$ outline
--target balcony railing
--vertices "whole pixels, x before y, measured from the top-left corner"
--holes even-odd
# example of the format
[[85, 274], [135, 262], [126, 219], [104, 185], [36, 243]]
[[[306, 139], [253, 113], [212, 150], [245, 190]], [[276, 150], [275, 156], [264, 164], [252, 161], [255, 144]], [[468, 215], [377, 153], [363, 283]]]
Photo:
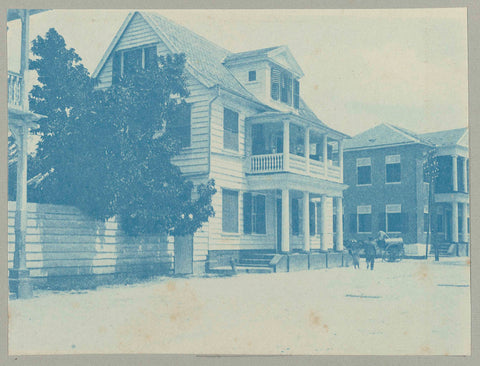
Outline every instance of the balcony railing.
[[250, 156], [248, 161], [250, 174], [257, 174], [283, 172], [290, 172], [338, 182], [341, 177], [339, 166], [328, 164], [326, 170], [324, 163], [313, 159], [309, 159], [308, 164], [306, 158], [292, 154], [274, 153], [276, 154], [267, 154]]
[[17, 73], [9, 71], [8, 74], [8, 107], [21, 108], [22, 106], [22, 76]]
[[251, 156], [250, 163], [250, 173], [262, 173], [275, 172], [279, 172], [284, 170], [284, 156], [281, 152], [276, 154], [257, 155]]

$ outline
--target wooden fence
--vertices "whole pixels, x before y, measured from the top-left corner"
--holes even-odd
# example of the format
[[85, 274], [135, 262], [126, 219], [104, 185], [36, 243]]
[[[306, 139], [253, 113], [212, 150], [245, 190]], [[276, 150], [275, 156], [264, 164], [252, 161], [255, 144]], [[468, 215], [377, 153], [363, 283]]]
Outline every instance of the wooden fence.
[[[66, 206], [28, 203], [28, 219], [26, 241], [27, 266], [33, 279], [66, 279], [73, 276], [98, 275], [136, 275], [145, 276], [170, 272], [173, 268], [173, 238], [165, 236], [153, 236], [131, 237], [124, 234], [115, 220], [100, 222], [90, 219], [75, 208]], [[8, 267], [12, 268], [15, 245], [15, 202], [8, 202]]]

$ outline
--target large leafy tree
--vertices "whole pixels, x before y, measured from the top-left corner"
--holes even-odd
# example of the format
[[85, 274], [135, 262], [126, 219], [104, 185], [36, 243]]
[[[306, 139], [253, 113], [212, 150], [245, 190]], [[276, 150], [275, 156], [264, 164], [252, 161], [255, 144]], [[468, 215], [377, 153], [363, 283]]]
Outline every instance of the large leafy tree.
[[95, 218], [104, 219], [117, 215], [127, 233], [134, 234], [169, 232], [175, 235], [193, 234], [214, 213], [211, 203], [211, 197], [215, 192], [214, 182], [210, 181], [194, 189], [193, 183], [185, 179], [180, 169], [170, 161], [181, 150], [181, 121], [188, 116], [188, 107], [184, 100], [188, 94], [183, 74], [185, 62], [184, 54], [152, 59], [147, 70], [139, 69], [116, 82], [111, 88], [104, 90], [94, 90], [94, 84], [74, 51], [66, 49], [64, 39], [51, 29], [44, 38], [40, 37], [35, 40], [33, 50], [38, 59], [31, 63], [33, 69], [37, 70], [41, 84], [32, 91], [32, 109], [36, 112], [48, 116], [42, 123], [37, 165], [47, 176], [42, 182], [40, 196], [45, 201], [73, 204]]

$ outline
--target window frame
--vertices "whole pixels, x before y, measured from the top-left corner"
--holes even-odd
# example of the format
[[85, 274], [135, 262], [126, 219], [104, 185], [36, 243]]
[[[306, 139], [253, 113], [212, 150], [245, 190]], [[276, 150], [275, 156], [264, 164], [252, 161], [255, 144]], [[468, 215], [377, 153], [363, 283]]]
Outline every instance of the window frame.
[[[223, 129], [223, 149], [228, 151], [240, 153], [240, 113], [236, 110], [229, 107], [224, 106], [223, 109], [224, 110], [223, 115], [222, 125]], [[231, 112], [235, 114], [236, 114], [237, 119], [236, 140], [236, 149], [230, 148], [226, 142], [226, 137], [225, 132], [227, 131], [225, 127], [225, 120], [226, 120], [225, 116], [227, 111]], [[234, 132], [229, 130], [227, 130], [232, 133]]]
[[[366, 157], [362, 158], [357, 158], [356, 161], [356, 186], [371, 186], [373, 182], [372, 165], [371, 157]], [[369, 174], [370, 179], [370, 183], [359, 183], [358, 177], [359, 179], [358, 169], [362, 167], [368, 167], [366, 166], [370, 167], [370, 176]], [[368, 160], [368, 164], [364, 163]]]
[[[240, 233], [239, 226], [239, 191], [234, 189], [222, 188], [222, 232], [223, 234], [232, 235], [239, 235]], [[225, 221], [224, 221], [226, 217], [230, 217], [230, 215], [226, 216], [225, 213], [225, 203], [224, 199], [226, 195], [225, 194], [226, 192], [231, 193], [235, 193], [236, 195], [236, 204], [237, 208], [236, 212], [236, 231], [226, 231], [225, 228]]]
[[[112, 56], [112, 84], [117, 83], [121, 78], [125, 77], [125, 70], [124, 72], [125, 64], [125, 53], [129, 52], [133, 52], [141, 50], [141, 68], [145, 71], [146, 63], [146, 49], [154, 48], [158, 57], [158, 42], [153, 44], [143, 45], [119, 50], [115, 51]], [[114, 65], [113, 65], [116, 55], [120, 55], [119, 75], [114, 75], [115, 69]]]
[[[243, 233], [246, 235], [252, 235], [267, 236], [267, 196], [261, 193], [247, 192], [243, 192], [242, 197], [243, 195], [243, 220], [244, 218]], [[264, 220], [263, 221], [263, 226], [264, 232], [258, 232], [258, 224], [257, 220], [261, 215], [257, 212], [258, 206], [258, 201], [257, 201], [259, 197], [263, 197], [264, 204], [263, 209], [264, 210], [263, 215]], [[249, 216], [251, 221], [250, 224], [250, 232], [245, 230], [245, 218], [246, 214], [245, 207], [246, 207], [245, 202], [245, 194], [249, 194], [251, 198], [250, 211]]]
[[[387, 204], [385, 210], [385, 225], [386, 233], [390, 233], [397, 234], [402, 233], [403, 215], [402, 209], [402, 205], [400, 204]], [[389, 228], [388, 215], [390, 214], [399, 214], [400, 216], [400, 230], [398, 231], [390, 231]]]
[[[357, 234], [371, 234], [372, 232], [372, 210], [371, 205], [358, 205], [357, 208], [356, 218], [357, 222]], [[360, 231], [360, 216], [362, 215], [369, 215], [370, 217], [370, 231]], [[360, 212], [363, 211], [365, 212]]]
[[[402, 182], [402, 175], [401, 158], [400, 154], [395, 154], [393, 155], [386, 155], [385, 158], [385, 184], [401, 184]], [[400, 176], [399, 181], [388, 181], [388, 173], [387, 166], [390, 165], [396, 165], [398, 164], [400, 171]], [[388, 160], [396, 160], [397, 158], [398, 156], [398, 162], [388, 162]]]
[[[257, 80], [256, 70], [249, 70], [248, 73], [248, 82], [256, 82]], [[253, 75], [253, 79], [252, 77]]]

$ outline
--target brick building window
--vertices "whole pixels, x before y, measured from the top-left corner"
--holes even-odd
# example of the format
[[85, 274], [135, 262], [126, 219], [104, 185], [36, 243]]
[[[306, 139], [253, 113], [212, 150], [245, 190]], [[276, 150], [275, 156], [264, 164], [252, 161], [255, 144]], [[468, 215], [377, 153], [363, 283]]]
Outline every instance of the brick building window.
[[386, 183], [400, 183], [401, 181], [401, 168], [400, 155], [389, 155], [385, 157], [386, 173]]
[[372, 213], [370, 204], [365, 206], [357, 206], [357, 232], [360, 233], [371, 233], [372, 231]]
[[356, 160], [357, 170], [357, 185], [371, 185], [372, 183], [372, 175], [371, 162], [371, 158], [359, 158]]
[[397, 233], [402, 232], [402, 226], [403, 220], [401, 208], [401, 204], [391, 204], [386, 206], [386, 228], [387, 232], [392, 233]]

